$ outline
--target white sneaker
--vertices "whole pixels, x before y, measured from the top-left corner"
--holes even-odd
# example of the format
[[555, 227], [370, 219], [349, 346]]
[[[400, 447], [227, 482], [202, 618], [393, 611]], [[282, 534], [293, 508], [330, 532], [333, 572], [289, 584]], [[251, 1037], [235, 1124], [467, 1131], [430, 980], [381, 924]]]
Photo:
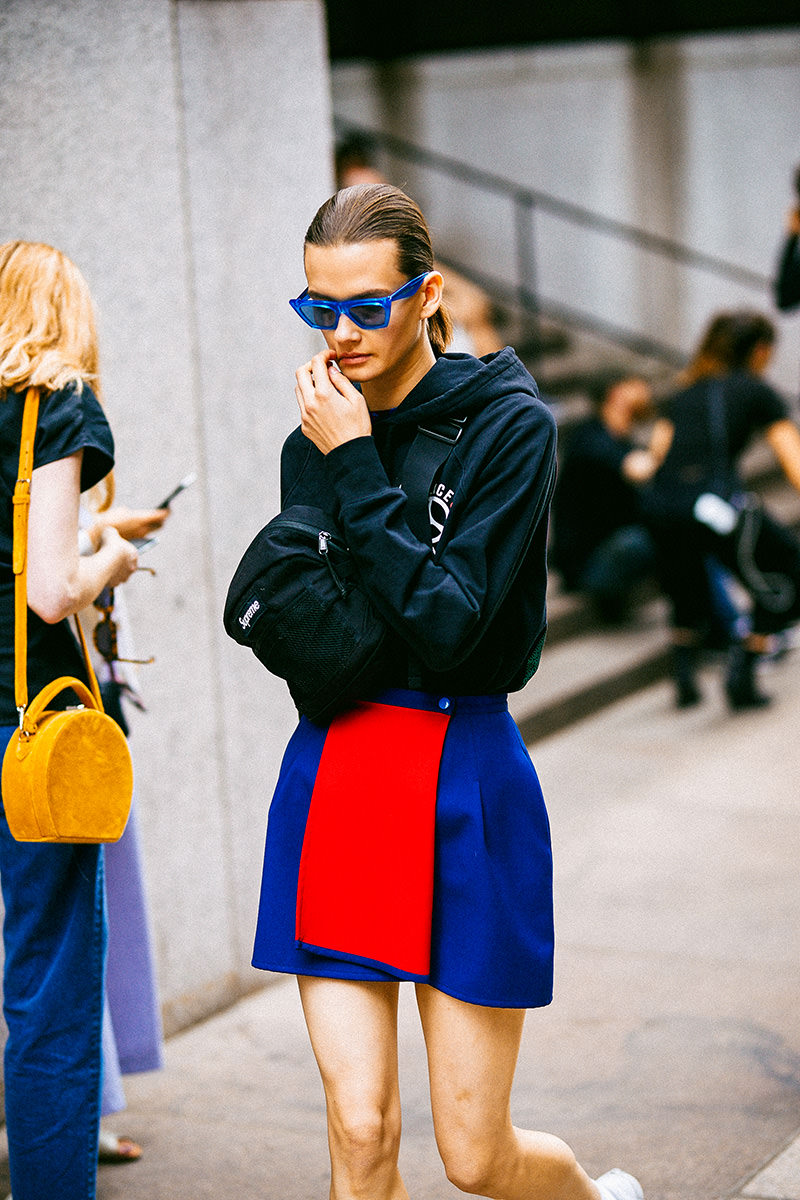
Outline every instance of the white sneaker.
[[643, 1191], [639, 1182], [631, 1175], [617, 1168], [613, 1168], [594, 1181], [600, 1191], [602, 1200], [643, 1200]]

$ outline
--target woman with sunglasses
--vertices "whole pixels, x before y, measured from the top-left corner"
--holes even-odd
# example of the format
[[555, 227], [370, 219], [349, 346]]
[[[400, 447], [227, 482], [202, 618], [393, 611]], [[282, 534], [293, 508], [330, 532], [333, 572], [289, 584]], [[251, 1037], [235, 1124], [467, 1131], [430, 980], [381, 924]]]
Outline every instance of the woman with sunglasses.
[[[34, 696], [50, 681], [64, 674], [86, 679], [84, 661], [66, 619], [92, 601], [104, 587], [123, 583], [137, 567], [137, 550], [111, 527], [104, 530], [96, 554], [80, 557], [78, 531], [79, 495], [107, 476], [113, 465], [113, 438], [99, 402], [97, 343], [92, 302], [84, 277], [63, 254], [49, 246], [18, 241], [0, 245], [0, 473], [5, 500], [0, 511], [0, 749], [3, 753], [18, 722], [14, 686], [14, 599], [11, 498], [18, 469], [22, 415], [27, 389], [39, 388], [40, 404], [31, 483], [27, 554], [29, 695]], [[22, 843], [12, 840], [4, 815], [0, 814], [0, 873], [5, 911], [4, 1011], [8, 1028], [4, 1067], [5, 1103], [13, 1200], [90, 1200], [95, 1196], [101, 1075], [101, 1035], [105, 938], [102, 846]], [[70, 692], [57, 696], [54, 706], [70, 704]]]
[[[301, 424], [284, 445], [281, 466], [282, 505], [316, 505], [338, 516], [366, 589], [393, 633], [397, 659], [383, 690], [322, 726], [302, 718], [289, 744], [270, 811], [253, 965], [297, 975], [304, 1014], [326, 1094], [333, 1200], [404, 1200], [408, 1195], [398, 1170], [400, 1127], [396, 1026], [399, 981], [413, 981], [427, 1049], [436, 1141], [449, 1178], [464, 1191], [511, 1200], [636, 1200], [643, 1194], [633, 1177], [614, 1170], [593, 1183], [564, 1143], [551, 1136], [512, 1127], [509, 1099], [526, 1008], [550, 1003], [553, 941], [549, 828], [537, 776], [507, 708], [506, 695], [533, 674], [544, 637], [547, 513], [554, 479], [555, 425], [532, 380], [510, 348], [484, 358], [444, 354], [451, 329], [427, 228], [418, 207], [398, 189], [379, 184], [345, 188], [322, 206], [305, 236], [307, 289], [291, 305], [308, 324], [323, 331], [326, 347], [295, 373]], [[403, 478], [419, 424], [440, 428], [454, 425], [452, 449], [427, 495], [427, 534], [422, 541], [411, 530]]]

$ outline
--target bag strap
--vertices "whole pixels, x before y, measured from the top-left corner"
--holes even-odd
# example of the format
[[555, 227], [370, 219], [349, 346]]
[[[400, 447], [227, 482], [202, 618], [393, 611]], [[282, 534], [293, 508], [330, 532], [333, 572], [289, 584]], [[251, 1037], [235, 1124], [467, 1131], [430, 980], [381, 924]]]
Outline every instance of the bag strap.
[[420, 425], [404, 463], [402, 487], [407, 497], [406, 519], [412, 531], [418, 539], [426, 543], [430, 541], [430, 524], [428, 507], [430, 487], [464, 431], [466, 417], [452, 417], [430, 426]]
[[[38, 416], [40, 394], [37, 388], [29, 387], [26, 394], [22, 423], [18, 476], [13, 495], [13, 537], [12, 562], [15, 581], [15, 703], [22, 728], [28, 701], [27, 666], [27, 572], [28, 526], [31, 481], [34, 464], [34, 447]], [[104, 711], [99, 688], [80, 621], [76, 612], [75, 622], [86, 665], [92, 696], [99, 711]]]
[[731, 482], [728, 461], [728, 442], [723, 380], [718, 378], [712, 378], [709, 382], [708, 409], [708, 424], [711, 442], [711, 463], [713, 484], [725, 497]]

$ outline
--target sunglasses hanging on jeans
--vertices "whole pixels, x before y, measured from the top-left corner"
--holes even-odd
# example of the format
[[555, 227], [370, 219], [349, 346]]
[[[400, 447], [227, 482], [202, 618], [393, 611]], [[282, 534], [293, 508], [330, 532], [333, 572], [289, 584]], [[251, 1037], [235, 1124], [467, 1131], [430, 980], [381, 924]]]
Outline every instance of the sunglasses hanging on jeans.
[[[117, 638], [118, 631], [117, 625], [113, 618], [114, 600], [114, 588], [105, 588], [94, 602], [94, 606], [102, 614], [93, 631], [93, 642], [98, 652], [110, 667], [113, 676], [115, 663], [119, 662], [140, 665], [149, 665], [155, 661], [153, 656], [146, 659], [120, 657]], [[153, 568], [142, 568], [154, 574]]]

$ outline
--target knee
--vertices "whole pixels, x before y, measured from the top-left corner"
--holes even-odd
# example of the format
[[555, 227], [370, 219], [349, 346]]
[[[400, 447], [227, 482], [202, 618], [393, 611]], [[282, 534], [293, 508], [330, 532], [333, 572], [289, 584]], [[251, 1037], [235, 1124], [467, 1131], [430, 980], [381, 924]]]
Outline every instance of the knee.
[[494, 1156], [474, 1147], [466, 1146], [459, 1151], [452, 1150], [442, 1156], [446, 1175], [451, 1184], [463, 1192], [470, 1194], [486, 1196], [491, 1194], [495, 1177], [498, 1173], [498, 1164]]
[[508, 1136], [494, 1137], [486, 1130], [476, 1131], [463, 1128], [456, 1137], [452, 1135], [439, 1141], [439, 1148], [447, 1178], [456, 1187], [464, 1193], [487, 1196], [493, 1194], [503, 1174], [503, 1165], [513, 1153], [513, 1145]]
[[504, 1196], [523, 1186], [534, 1200], [546, 1200], [567, 1192], [576, 1183], [577, 1161], [569, 1146], [556, 1137], [543, 1133], [530, 1140], [515, 1130], [510, 1137], [494, 1142], [452, 1144], [442, 1155], [447, 1178], [455, 1187], [467, 1194], [491, 1197]]
[[541, 1134], [535, 1153], [535, 1160], [539, 1167], [544, 1184], [541, 1194], [551, 1196], [568, 1193], [574, 1190], [579, 1176], [579, 1168], [577, 1159], [571, 1148], [559, 1138], [549, 1134]]
[[345, 1111], [339, 1110], [331, 1122], [331, 1134], [339, 1159], [346, 1163], [350, 1173], [366, 1177], [389, 1162], [397, 1160], [400, 1141], [400, 1115], [392, 1110], [386, 1110], [376, 1107]]

